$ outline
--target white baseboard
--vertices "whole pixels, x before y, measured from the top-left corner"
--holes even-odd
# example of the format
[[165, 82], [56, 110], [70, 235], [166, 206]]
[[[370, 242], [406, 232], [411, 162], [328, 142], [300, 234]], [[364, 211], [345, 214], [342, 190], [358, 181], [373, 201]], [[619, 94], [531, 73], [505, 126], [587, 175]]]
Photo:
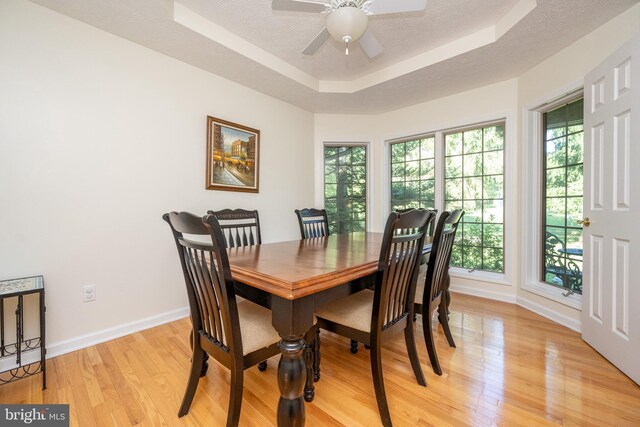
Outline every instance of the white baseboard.
[[516, 304], [531, 311], [557, 323], [581, 334], [581, 321], [564, 315], [550, 309], [542, 305], [525, 298], [518, 296]]
[[581, 322], [568, 316], [566, 316], [521, 296], [516, 296], [511, 294], [485, 290], [483, 289], [469, 286], [451, 285], [450, 290], [454, 292], [510, 303], [518, 305], [557, 323], [575, 331], [581, 333]]
[[[189, 307], [185, 307], [113, 327], [67, 340], [49, 344], [46, 345], [47, 351], [47, 359], [95, 345], [137, 332], [187, 317], [189, 314]], [[21, 356], [23, 365], [36, 362], [40, 360], [40, 349], [24, 352]], [[0, 360], [0, 373], [17, 367], [14, 356]]]
[[516, 302], [516, 298], [514, 294], [508, 293], [503, 293], [499, 292], [491, 291], [477, 287], [471, 286], [452, 285], [450, 287], [450, 291], [458, 293], [463, 294], [485, 298], [493, 300], [515, 304]]
[[47, 345], [47, 358], [54, 357], [111, 340], [137, 332], [177, 320], [189, 316], [189, 307], [181, 308], [146, 318], [127, 323], [71, 339]]

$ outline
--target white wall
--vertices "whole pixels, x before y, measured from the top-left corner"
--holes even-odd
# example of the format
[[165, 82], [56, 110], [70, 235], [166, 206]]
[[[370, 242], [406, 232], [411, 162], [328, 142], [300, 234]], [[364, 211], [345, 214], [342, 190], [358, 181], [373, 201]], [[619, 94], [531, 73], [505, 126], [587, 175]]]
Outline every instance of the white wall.
[[[52, 354], [82, 343], [75, 340], [56, 349], [55, 344], [143, 319], [162, 321], [174, 315], [184, 315], [186, 303], [183, 279], [168, 225], [160, 217], [170, 210], [185, 210], [203, 214], [208, 210], [229, 207], [259, 209], [265, 242], [295, 239], [299, 233], [293, 209], [313, 204], [313, 177], [307, 172], [313, 169], [313, 117], [310, 113], [23, 0], [0, 1], [0, 279], [43, 273], [46, 285], [48, 341]], [[207, 114], [246, 125], [261, 130], [261, 170], [259, 195], [204, 190]], [[97, 285], [97, 301], [82, 304], [81, 287], [87, 284]], [[119, 329], [99, 335], [105, 337]]]

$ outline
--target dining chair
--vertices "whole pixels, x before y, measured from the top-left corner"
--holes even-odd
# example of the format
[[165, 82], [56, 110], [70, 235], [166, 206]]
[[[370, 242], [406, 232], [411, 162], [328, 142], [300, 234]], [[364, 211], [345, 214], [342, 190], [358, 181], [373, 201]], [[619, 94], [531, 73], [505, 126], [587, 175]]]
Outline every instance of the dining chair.
[[[279, 353], [279, 335], [271, 325], [271, 311], [247, 300], [236, 301], [234, 286], [221, 227], [215, 216], [209, 214], [203, 218], [187, 212], [163, 214], [163, 219], [169, 224], [177, 247], [186, 285], [192, 324], [192, 349], [191, 366], [186, 389], [178, 414], [179, 418], [187, 414], [193, 400], [200, 377], [205, 352], [230, 370], [230, 394], [226, 426], [237, 426], [242, 402], [243, 384], [243, 371]], [[210, 235], [211, 243], [187, 239], [188, 235], [201, 236]]]
[[367, 289], [318, 308], [315, 313], [318, 321], [318, 327], [338, 334], [370, 346], [371, 369], [377, 403], [382, 421], [385, 426], [392, 425], [385, 392], [381, 359], [381, 345], [397, 334], [403, 331], [411, 365], [418, 384], [426, 387], [426, 381], [422, 372], [416, 348], [413, 325], [413, 317], [415, 290], [419, 262], [427, 230], [427, 224], [433, 214], [423, 209], [402, 213], [393, 212], [389, 216], [385, 227], [375, 279], [374, 291]]
[[422, 314], [423, 332], [430, 361], [434, 372], [438, 375], [442, 375], [442, 370], [440, 366], [435, 347], [433, 331], [433, 312], [438, 309], [440, 322], [450, 347], [456, 347], [450, 329], [447, 310], [448, 302], [449, 269], [451, 254], [457, 229], [460, 221], [464, 214], [464, 210], [455, 210], [451, 212], [445, 211], [440, 215], [433, 240], [431, 251], [427, 265], [421, 268], [418, 276], [415, 297], [415, 312]]
[[224, 209], [217, 211], [209, 210], [207, 213], [216, 217], [220, 224], [225, 244], [229, 248], [251, 246], [261, 244], [261, 236], [259, 216], [257, 210], [231, 209]]
[[[325, 209], [306, 208], [299, 210], [295, 210], [300, 229], [301, 239], [304, 239], [329, 236], [330, 233], [327, 214]], [[354, 355], [358, 350], [358, 342], [354, 340], [350, 340], [350, 350]], [[315, 362], [314, 371], [314, 381], [318, 381], [320, 377], [320, 369], [317, 362]], [[319, 356], [316, 356], [314, 360], [318, 360]]]
[[330, 234], [327, 214], [325, 209], [305, 208], [300, 210], [296, 209], [295, 212], [297, 216], [301, 235], [301, 239], [320, 237], [328, 236]]
[[[435, 214], [429, 218], [427, 236], [433, 237], [435, 220], [438, 209], [427, 209]], [[350, 348], [351, 353], [356, 354], [358, 351], [358, 342], [351, 339]], [[422, 255], [420, 259], [420, 265], [426, 265], [429, 257], [429, 253]], [[417, 209], [415, 208], [406, 208], [402, 209], [396, 209], [395, 212], [402, 213], [406, 213], [410, 211]], [[368, 351], [369, 346], [365, 344], [365, 347]], [[414, 312], [414, 321], [416, 316]]]
[[[216, 211], [210, 210], [206, 213], [213, 216], [217, 219], [220, 224], [222, 231], [225, 247], [230, 248], [251, 246], [261, 244], [261, 234], [258, 210], [230, 209], [224, 209]], [[258, 364], [259, 370], [264, 371], [267, 369], [267, 363], [264, 361]]]

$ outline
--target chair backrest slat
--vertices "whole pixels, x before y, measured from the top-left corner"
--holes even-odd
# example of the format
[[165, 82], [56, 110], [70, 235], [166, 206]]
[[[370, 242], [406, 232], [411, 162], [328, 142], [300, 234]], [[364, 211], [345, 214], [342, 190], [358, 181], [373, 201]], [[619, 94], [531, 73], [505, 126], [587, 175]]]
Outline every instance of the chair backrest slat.
[[329, 234], [328, 219], [326, 210], [322, 209], [307, 208], [299, 210], [295, 210], [298, 220], [302, 239], [321, 237], [328, 236]]
[[394, 324], [400, 320], [413, 313], [413, 302], [420, 258], [427, 231], [428, 224], [434, 213], [421, 209], [400, 213], [394, 212], [389, 216], [385, 229], [378, 266], [378, 270], [374, 300], [374, 315], [372, 319], [372, 328], [382, 330]]
[[196, 272], [192, 276], [197, 278], [194, 282], [194, 286], [201, 310], [200, 315], [203, 320], [203, 331], [215, 342], [219, 343], [227, 348], [228, 344], [226, 341], [223, 328], [222, 315], [223, 307], [221, 307], [216, 296], [221, 293], [218, 277], [215, 268], [210, 269], [209, 266], [213, 260], [210, 256], [207, 260], [207, 252], [189, 247], [187, 243], [179, 239], [179, 244], [184, 245], [185, 253], [188, 261], [187, 266]]
[[[239, 321], [234, 289], [226, 250], [224, 248], [224, 236], [219, 223], [214, 216], [208, 215], [203, 218], [186, 212], [172, 212], [162, 216], [170, 225], [179, 254], [187, 289], [194, 331], [203, 334], [214, 344], [226, 352], [242, 352], [242, 345], [239, 330]], [[185, 235], [210, 236], [211, 242], [205, 242], [188, 239]]]
[[441, 295], [444, 290], [446, 282], [456, 233], [459, 223], [464, 215], [464, 210], [455, 210], [450, 213], [446, 210], [440, 215], [433, 241], [425, 279], [425, 290], [423, 298], [423, 305], [426, 306]]
[[[438, 211], [438, 209], [433, 208], [435, 209], [427, 209], [434, 214], [429, 221], [428, 227], [428, 231], [427, 235], [433, 237], [434, 235], [435, 228], [436, 218]], [[406, 208], [404, 209], [396, 209], [395, 212], [402, 213], [406, 213], [416, 208]]]
[[225, 209], [217, 211], [208, 210], [208, 214], [215, 216], [218, 221], [223, 232], [225, 246], [228, 248], [251, 246], [261, 244], [261, 235], [259, 217], [257, 210], [232, 209]]

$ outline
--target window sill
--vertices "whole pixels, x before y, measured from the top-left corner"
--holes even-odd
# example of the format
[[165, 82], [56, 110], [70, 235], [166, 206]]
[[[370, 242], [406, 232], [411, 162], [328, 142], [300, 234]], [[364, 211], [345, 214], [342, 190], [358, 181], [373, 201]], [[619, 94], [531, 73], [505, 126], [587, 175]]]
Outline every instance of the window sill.
[[501, 273], [495, 273], [484, 271], [474, 271], [470, 272], [466, 269], [459, 268], [455, 267], [450, 267], [450, 275], [454, 277], [478, 281], [507, 286], [512, 286], [506, 279], [505, 274]]
[[554, 287], [554, 286], [539, 282], [532, 282], [524, 285], [522, 289], [540, 296], [570, 307], [578, 310], [582, 310], [582, 295], [575, 294], [564, 296], [565, 289]]

